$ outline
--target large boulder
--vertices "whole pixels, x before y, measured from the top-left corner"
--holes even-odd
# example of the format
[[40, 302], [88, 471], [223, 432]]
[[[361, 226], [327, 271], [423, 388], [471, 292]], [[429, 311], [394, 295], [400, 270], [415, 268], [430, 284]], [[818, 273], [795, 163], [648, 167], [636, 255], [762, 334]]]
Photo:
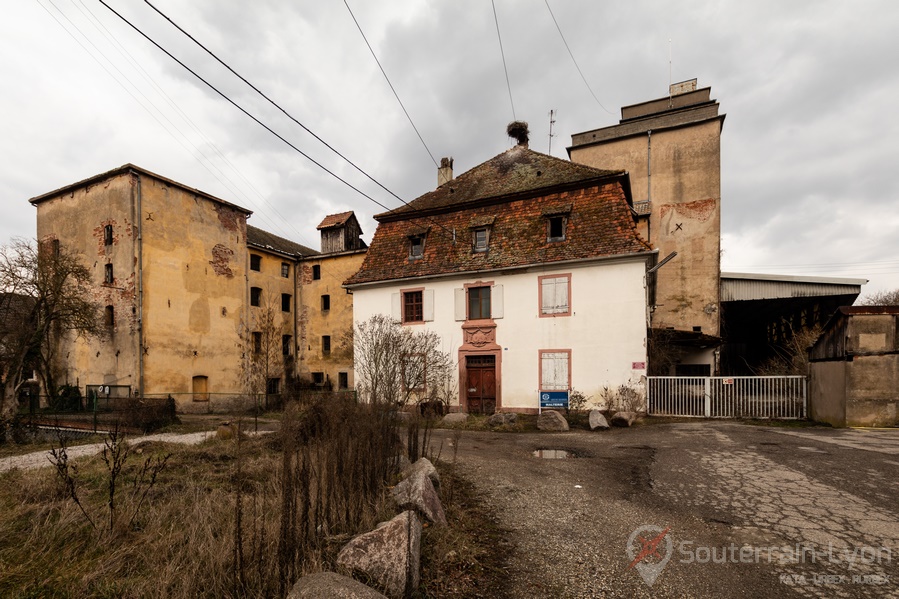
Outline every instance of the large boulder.
[[420, 547], [422, 526], [418, 516], [412, 511], [405, 511], [373, 531], [357, 536], [341, 549], [337, 557], [337, 565], [354, 572], [360, 572], [367, 576], [389, 597], [396, 599], [404, 598], [419, 586]]
[[295, 584], [285, 599], [386, 599], [386, 596], [363, 584], [351, 578], [332, 572], [321, 572], [302, 577]]
[[626, 411], [619, 411], [614, 414], [611, 419], [611, 424], [615, 426], [628, 427], [632, 425], [636, 419], [636, 415], [634, 412]]
[[414, 472], [392, 489], [392, 495], [400, 508], [404, 510], [414, 510], [436, 525], [443, 526], [447, 524], [444, 510], [432, 482], [423, 469]]
[[610, 426], [607, 420], [600, 410], [594, 409], [589, 412], [588, 421], [591, 430], [608, 430]]
[[469, 414], [462, 412], [457, 412], [445, 415], [442, 420], [442, 424], [451, 426], [463, 423], [469, 418]]
[[438, 471], [430, 461], [426, 458], [422, 457], [414, 463], [403, 469], [404, 477], [408, 478], [420, 472], [427, 476], [431, 481], [435, 489], [439, 494], [440, 486], [440, 477]]
[[517, 421], [518, 414], [514, 413], [496, 413], [488, 418], [487, 424], [492, 427], [496, 427], [506, 425], [514, 425]]
[[559, 412], [551, 410], [545, 410], [538, 416], [537, 423], [538, 430], [550, 431], [554, 431], [558, 432], [563, 431], [569, 431], [569, 426], [567, 420]]

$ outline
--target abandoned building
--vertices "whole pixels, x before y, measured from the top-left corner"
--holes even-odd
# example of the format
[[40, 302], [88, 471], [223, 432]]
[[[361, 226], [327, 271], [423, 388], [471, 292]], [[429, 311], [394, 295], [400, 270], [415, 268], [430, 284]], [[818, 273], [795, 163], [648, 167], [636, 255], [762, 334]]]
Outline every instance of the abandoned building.
[[[58, 341], [58, 381], [78, 387], [87, 395], [101, 387], [114, 397], [173, 396], [179, 411], [214, 411], [247, 406], [250, 401], [239, 367], [246, 352], [271, 351], [276, 357], [266, 369], [266, 394], [280, 394], [288, 378], [301, 374], [311, 347], [303, 343], [308, 324], [299, 315], [310, 312], [309, 293], [303, 294], [303, 280], [314, 279], [312, 263], [303, 260], [318, 257], [319, 252], [246, 224], [251, 211], [130, 164], [31, 199], [37, 210], [37, 236], [40, 241], [54, 240], [83, 257], [94, 274], [93, 296], [102, 308], [109, 335], [102, 339], [63, 337]], [[318, 266], [361, 259], [365, 243], [350, 240], [346, 251], [332, 251]], [[352, 297], [336, 297], [343, 318], [334, 318], [331, 336], [343, 338]], [[351, 385], [352, 356], [335, 359], [334, 377], [343, 382], [342, 371]], [[353, 265], [344, 265], [328, 279], [335, 288]], [[345, 226], [356, 222], [350, 212], [341, 218]]]
[[624, 107], [618, 124], [573, 135], [568, 151], [571, 161], [599, 168], [621, 169], [628, 171], [640, 233], [659, 253], [659, 266], [650, 273], [649, 284], [651, 288], [650, 374], [694, 376], [752, 374], [782, 347], [794, 324], [823, 324], [838, 306], [854, 302], [865, 280], [824, 277], [794, 277], [720, 272], [721, 196], [720, 140], [726, 114], [719, 114], [719, 103], [711, 97], [711, 87], [699, 88], [695, 79], [671, 85], [668, 96]]
[[366, 254], [367, 246], [361, 237], [362, 231], [353, 211], [326, 216], [317, 228], [321, 233], [321, 252], [305, 257], [298, 265], [301, 271], [298, 289], [301, 297], [301, 311], [298, 316], [299, 342], [302, 349], [296, 371], [302, 380], [319, 388], [327, 388], [340, 391], [354, 389], [353, 355], [351, 338], [353, 327], [353, 297], [341, 284], [358, 271]]
[[840, 308], [828, 321], [821, 336], [810, 351], [809, 396], [810, 418], [836, 426], [877, 426], [886, 427], [899, 425], [899, 306], [857, 306]]
[[657, 255], [638, 234], [626, 172], [619, 170], [600, 170], [528, 150], [526, 134], [519, 132], [519, 144], [453, 179], [451, 161], [444, 159], [438, 173], [438, 187], [400, 208], [377, 215], [378, 226], [360, 270], [345, 282], [353, 294], [356, 323], [378, 314], [391, 315], [406, 327], [418, 327], [438, 333], [445, 351], [458, 361], [458, 400], [451, 402], [450, 410], [491, 413], [495, 411], [537, 412], [542, 394], [573, 389], [597, 396], [605, 386], [638, 385], [646, 367], [647, 306], [644, 274]]

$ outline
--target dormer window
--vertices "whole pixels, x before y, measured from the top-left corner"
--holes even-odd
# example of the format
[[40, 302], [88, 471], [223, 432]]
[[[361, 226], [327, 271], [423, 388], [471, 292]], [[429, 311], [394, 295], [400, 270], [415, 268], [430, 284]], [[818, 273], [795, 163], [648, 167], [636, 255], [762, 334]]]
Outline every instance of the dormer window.
[[409, 253], [411, 259], [419, 259], [423, 257], [424, 249], [424, 244], [425, 240], [424, 235], [414, 235], [409, 237], [410, 243], [410, 255]]
[[489, 230], [486, 228], [482, 228], [473, 230], [473, 250], [476, 252], [486, 252], [488, 248], [489, 238]]
[[547, 242], [565, 241], [566, 237], [566, 231], [567, 217], [563, 215], [556, 215], [547, 217]]

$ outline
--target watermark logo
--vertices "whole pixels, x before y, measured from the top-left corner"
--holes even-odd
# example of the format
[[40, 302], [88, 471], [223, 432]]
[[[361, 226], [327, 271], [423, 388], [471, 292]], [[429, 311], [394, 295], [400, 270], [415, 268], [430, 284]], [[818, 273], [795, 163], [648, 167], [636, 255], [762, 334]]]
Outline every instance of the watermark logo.
[[670, 527], [664, 529], [654, 525], [642, 525], [632, 532], [628, 539], [626, 550], [628, 556], [631, 561], [627, 569], [634, 568], [648, 586], [652, 586], [673, 555], [673, 543], [671, 537], [667, 536]]

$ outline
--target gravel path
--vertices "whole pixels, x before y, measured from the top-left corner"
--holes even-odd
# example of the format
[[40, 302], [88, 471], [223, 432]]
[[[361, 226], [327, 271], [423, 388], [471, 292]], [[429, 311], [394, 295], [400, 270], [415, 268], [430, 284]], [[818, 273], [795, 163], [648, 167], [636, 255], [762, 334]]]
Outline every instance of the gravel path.
[[[45, 450], [22, 455], [0, 458], [0, 473], [13, 469], [34, 469], [52, 466], [50, 459], [50, 451]], [[174, 433], [165, 433], [136, 437], [128, 437], [131, 442], [163, 442], [187, 444], [198, 444], [216, 435], [216, 431], [204, 431], [200, 432], [182, 434]], [[97, 454], [103, 450], [105, 446], [103, 442], [90, 444], [67, 447], [68, 458], [72, 459]]]
[[[899, 597], [899, 464], [892, 449], [899, 443], [899, 431], [884, 431], [851, 448], [844, 443], [846, 434], [830, 429], [800, 429], [796, 432], [730, 423], [706, 422], [644, 426], [593, 433], [582, 431], [525, 434], [462, 432], [456, 464], [490, 503], [511, 538], [507, 585], [509, 597], [547, 598], [648, 597]], [[644, 581], [627, 552], [629, 542], [640, 545], [634, 531], [643, 526], [656, 527], [647, 539], [666, 529], [667, 559], [651, 587]], [[531, 454], [540, 448], [573, 450], [578, 457], [566, 459], [540, 459]], [[879, 563], [850, 562], [854, 554], [882, 547]], [[435, 431], [434, 441], [443, 443], [444, 460], [452, 450], [452, 431]], [[802, 562], [782, 562], [796, 547], [817, 552], [815, 561], [805, 554]], [[700, 551], [717, 550], [719, 557], [732, 546], [736, 552], [715, 563]], [[827, 552], [829, 544], [850, 560], [834, 561]], [[762, 557], [740, 560], [740, 548], [747, 548], [748, 555]]]

